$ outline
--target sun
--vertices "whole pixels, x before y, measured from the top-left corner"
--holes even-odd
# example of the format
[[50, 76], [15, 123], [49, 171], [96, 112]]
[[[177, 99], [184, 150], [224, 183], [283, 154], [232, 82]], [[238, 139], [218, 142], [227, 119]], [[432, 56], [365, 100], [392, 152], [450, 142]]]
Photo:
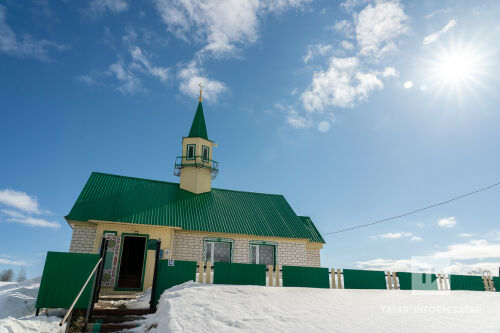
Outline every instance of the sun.
[[479, 62], [479, 56], [468, 50], [453, 50], [453, 51], [442, 54], [437, 60], [435, 64], [435, 74], [436, 78], [443, 83], [451, 85], [467, 84], [476, 79], [480, 63]]

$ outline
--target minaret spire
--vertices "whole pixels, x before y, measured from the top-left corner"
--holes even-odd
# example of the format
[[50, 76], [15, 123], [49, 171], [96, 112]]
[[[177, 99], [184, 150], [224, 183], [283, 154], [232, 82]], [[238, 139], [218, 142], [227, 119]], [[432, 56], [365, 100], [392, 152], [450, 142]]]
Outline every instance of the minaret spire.
[[202, 96], [202, 83], [199, 83], [200, 90], [200, 94], [199, 99], [198, 99], [200, 103], [201, 103], [203, 99]]

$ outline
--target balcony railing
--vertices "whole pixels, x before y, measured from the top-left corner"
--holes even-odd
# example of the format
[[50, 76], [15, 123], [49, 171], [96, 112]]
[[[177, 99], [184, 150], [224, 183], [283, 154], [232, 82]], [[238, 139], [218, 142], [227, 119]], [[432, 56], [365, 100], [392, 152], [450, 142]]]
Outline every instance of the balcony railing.
[[174, 169], [174, 175], [180, 176], [183, 168], [187, 167], [191, 167], [202, 168], [208, 170], [211, 174], [211, 179], [215, 179], [218, 173], [218, 162], [210, 159], [207, 159], [202, 156], [196, 156], [189, 158], [186, 156], [177, 156], [176, 159]]

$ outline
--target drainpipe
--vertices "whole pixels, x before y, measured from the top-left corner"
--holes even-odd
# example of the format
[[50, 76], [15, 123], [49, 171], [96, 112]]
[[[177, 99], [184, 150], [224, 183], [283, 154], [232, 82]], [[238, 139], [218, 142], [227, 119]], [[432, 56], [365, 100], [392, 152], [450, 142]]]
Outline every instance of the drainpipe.
[[170, 241], [170, 247], [169, 260], [171, 260], [172, 259], [173, 247], [174, 234], [175, 230], [172, 229], [172, 231]]

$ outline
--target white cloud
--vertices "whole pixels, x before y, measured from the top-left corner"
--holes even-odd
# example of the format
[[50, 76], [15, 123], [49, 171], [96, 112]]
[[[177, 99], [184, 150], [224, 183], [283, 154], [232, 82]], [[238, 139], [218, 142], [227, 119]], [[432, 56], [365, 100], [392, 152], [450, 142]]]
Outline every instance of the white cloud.
[[27, 262], [18, 260], [14, 260], [2, 258], [0, 258], [0, 264], [10, 265], [19, 266], [26, 266], [27, 264]]
[[4, 205], [18, 209], [30, 213], [34, 213], [39, 214], [40, 212], [37, 199], [36, 197], [33, 197], [24, 192], [17, 191], [8, 189], [3, 189], [5, 190], [0, 190], [0, 203]]
[[413, 236], [412, 238], [411, 236], [411, 241], [422, 241], [423, 239], [422, 237], [418, 236]]
[[93, 0], [90, 4], [89, 11], [94, 14], [102, 14], [107, 11], [108, 11], [115, 14], [118, 13], [125, 11], [128, 9], [128, 5], [127, 1], [123, 0]]
[[107, 74], [115, 77], [120, 83], [116, 89], [121, 92], [125, 94], [133, 94], [143, 90], [142, 85], [138, 77], [133, 73], [131, 69], [126, 66], [122, 61], [117, 61], [108, 68]]
[[456, 20], [452, 19], [440, 30], [436, 32], [430, 34], [424, 37], [423, 44], [424, 45], [426, 45], [436, 41], [441, 35], [446, 33], [447, 32], [455, 26], [456, 26], [457, 22]]
[[449, 218], [445, 218], [438, 221], [438, 226], [442, 228], [451, 228], [455, 227], [457, 222], [456, 221], [455, 217], [447, 217]]
[[330, 52], [332, 52], [333, 49], [331, 45], [317, 44], [313, 45], [309, 45], [308, 48], [307, 52], [305, 56], [303, 56], [303, 60], [306, 64], [311, 60], [313, 59], [315, 55], [319, 55], [323, 56]]
[[207, 53], [216, 56], [234, 55], [238, 50], [240, 45], [253, 44], [258, 38], [259, 16], [272, 12], [281, 12], [289, 8], [297, 8], [307, 1], [295, 0], [247, 0], [231, 1], [209, 0], [205, 1], [187, 0], [155, 0], [157, 10], [161, 16], [169, 31], [177, 37], [186, 41], [195, 41], [204, 45], [201, 50], [201, 54]]
[[344, 49], [349, 50], [354, 50], [355, 47], [354, 44], [346, 40], [343, 40], [341, 43], [341, 45]]
[[51, 228], [56, 229], [60, 227], [60, 224], [54, 221], [49, 221], [42, 218], [37, 218], [30, 216], [24, 214], [16, 211], [8, 210], [1, 210], [2, 213], [8, 216], [7, 221], [10, 222], [19, 223], [30, 226], [39, 227]]
[[330, 128], [330, 122], [326, 121], [320, 121], [318, 124], [317, 128], [319, 132], [327, 132]]
[[450, 245], [448, 246], [446, 251], [442, 251], [435, 253], [434, 257], [439, 258], [449, 258], [457, 260], [479, 259], [492, 258], [500, 258], [500, 244], [494, 244], [490, 243], [486, 240], [481, 239], [479, 240], [472, 240], [466, 243], [461, 243]]
[[458, 234], [457, 235], [457, 236], [462, 237], [470, 237], [473, 235], [469, 233], [460, 233]]
[[203, 98], [210, 101], [216, 101], [220, 94], [228, 90], [225, 84], [219, 81], [211, 79], [207, 76], [195, 61], [192, 61], [184, 67], [178, 72], [178, 78], [180, 81], [180, 88], [181, 92], [188, 96], [195, 97], [199, 95], [199, 84], [202, 83], [203, 87]]
[[68, 46], [52, 41], [46, 40], [37, 40], [27, 33], [23, 35], [22, 39], [18, 39], [14, 31], [6, 24], [7, 11], [4, 6], [0, 5], [0, 52], [19, 57], [32, 57], [40, 60], [49, 61], [50, 59], [48, 54], [50, 49], [61, 51], [67, 49]]
[[372, 90], [377, 90], [383, 88], [383, 82], [377, 77], [378, 73], [375, 71], [366, 71], [361, 68], [359, 59], [355, 57], [345, 58], [341, 58], [331, 57], [328, 70], [321, 70], [314, 73], [312, 82], [306, 91], [302, 93], [301, 98], [304, 108], [309, 112], [322, 112], [327, 106], [350, 107], [357, 101], [365, 99]]
[[451, 8], [443, 8], [432, 12], [429, 14], [424, 16], [425, 19], [430, 19], [435, 16], [439, 14], [443, 14], [449, 13], [451, 12]]
[[306, 128], [310, 126], [311, 126], [312, 121], [306, 117], [300, 116], [296, 110], [291, 109], [288, 113], [287, 121], [292, 127], [300, 129], [302, 128]]
[[[369, 238], [376, 239], [392, 239], [407, 238], [412, 236], [412, 240], [421, 240], [421, 238], [417, 236], [413, 236], [412, 232], [388, 232], [388, 233], [377, 235], [379, 236], [372, 236]], [[418, 239], [413, 239], [413, 238], [417, 238]]]
[[360, 11], [357, 17], [356, 24], [356, 36], [360, 49], [360, 54], [368, 57], [379, 58], [386, 54], [394, 53], [398, 48], [394, 40], [401, 35], [408, 31], [408, 27], [406, 23], [407, 17], [403, 10], [402, 5], [396, 1], [379, 1], [374, 6], [370, 4]]
[[131, 49], [131, 54], [134, 61], [131, 66], [136, 66], [141, 69], [140, 63], [146, 71], [153, 76], [158, 78], [162, 81], [166, 81], [169, 76], [169, 68], [153, 66], [148, 59], [143, 53], [141, 49], [137, 45]]
[[344, 2], [339, 5], [346, 10], [348, 12], [350, 12], [356, 8], [357, 7], [366, 4], [372, 0], [348, 0]]

